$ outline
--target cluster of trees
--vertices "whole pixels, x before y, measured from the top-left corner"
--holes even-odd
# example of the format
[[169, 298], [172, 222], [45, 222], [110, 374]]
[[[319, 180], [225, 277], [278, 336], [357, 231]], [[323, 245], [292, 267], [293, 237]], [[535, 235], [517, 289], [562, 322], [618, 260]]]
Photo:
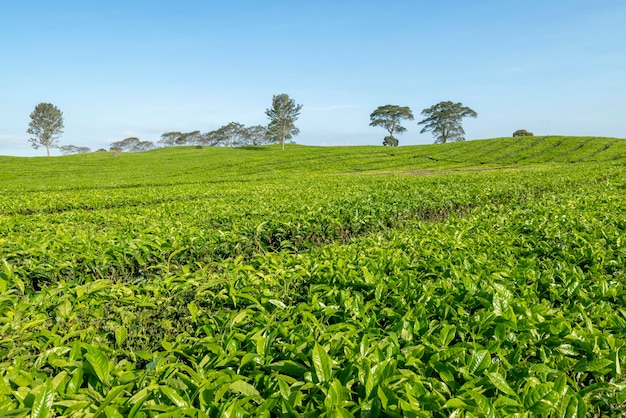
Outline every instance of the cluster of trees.
[[[425, 118], [417, 124], [425, 126], [419, 133], [432, 132], [435, 137], [435, 143], [444, 143], [456, 141], [463, 141], [465, 132], [462, 127], [461, 120], [466, 117], [477, 117], [477, 113], [470, 108], [462, 105], [462, 103], [454, 103], [450, 101], [444, 101], [423, 110], [421, 113]], [[380, 106], [370, 114], [370, 126], [380, 126], [387, 130], [388, 134], [383, 141], [383, 145], [388, 146], [397, 146], [399, 141], [393, 134], [401, 134], [407, 130], [400, 123], [405, 120], [415, 120], [411, 110], [408, 106], [387, 105]]]
[[[198, 130], [190, 132], [184, 132], [174, 131], [163, 133], [157, 144], [164, 147], [183, 146], [187, 145], [204, 146], [216, 146], [239, 147], [253, 145], [253, 146], [266, 144], [276, 142], [269, 134], [269, 128], [261, 125], [247, 126], [237, 122], [230, 122], [230, 123], [210, 132], [202, 133]], [[135, 137], [130, 137], [120, 141], [115, 142], [110, 145], [110, 150], [114, 152], [137, 152], [146, 151], [157, 147], [157, 145], [149, 141], [141, 141]]]
[[173, 131], [162, 134], [158, 143], [166, 147], [185, 145], [218, 146], [223, 146], [236, 147], [250, 145], [261, 145], [270, 142], [267, 133], [267, 128], [261, 125], [249, 126], [249, 127], [237, 122], [230, 122], [230, 123], [210, 132], [202, 133], [200, 131], [184, 132]]
[[[165, 132], [157, 143], [166, 147], [183, 145], [239, 147], [249, 145], [261, 145], [271, 143], [280, 143], [283, 150], [286, 142], [299, 134], [299, 130], [295, 125], [303, 106], [297, 103], [286, 94], [273, 95], [271, 108], [266, 109], [265, 113], [269, 120], [268, 126], [256, 125], [247, 127], [237, 122], [232, 122], [213, 131], [203, 133], [199, 131], [185, 132]], [[45, 145], [49, 157], [51, 148], [59, 148], [63, 154], [90, 152], [90, 148], [71, 145], [59, 146], [58, 139], [63, 132], [64, 127], [62, 112], [55, 106], [49, 103], [39, 103], [30, 116], [31, 120], [27, 133], [33, 135], [29, 140], [35, 149]], [[142, 141], [134, 136], [110, 144], [110, 151], [115, 153], [124, 152], [137, 152], [149, 150], [156, 147], [154, 143], [149, 141]]]
[[150, 141], [142, 141], [138, 138], [134, 137], [130, 137], [120, 141], [114, 142], [110, 145], [110, 152], [138, 152], [145, 151], [155, 148], [154, 144]]
[[64, 145], [57, 148], [65, 155], [74, 154], [87, 153], [91, 152], [91, 148], [82, 146], [68, 145]]
[[[302, 105], [298, 104], [286, 94], [273, 95], [271, 108], [266, 109], [265, 113], [270, 122], [267, 126], [257, 125], [247, 127], [239, 122], [232, 122], [213, 131], [202, 133], [200, 131], [184, 132], [173, 131], [162, 134], [158, 144], [167, 147], [185, 145], [208, 146], [224, 146], [235, 147], [273, 143], [280, 143], [283, 150], [286, 142], [290, 140], [300, 132], [295, 123], [301, 113]], [[450, 101], [444, 101], [422, 110], [421, 114], [426, 118], [417, 123], [424, 126], [420, 133], [431, 132], [435, 138], [435, 143], [444, 143], [465, 140], [462, 119], [468, 117], [476, 118], [477, 114], [473, 109]], [[39, 103], [30, 115], [31, 119], [27, 132], [33, 136], [29, 139], [35, 149], [44, 146], [49, 157], [51, 148], [58, 147], [63, 154], [91, 152], [90, 148], [72, 145], [58, 146], [58, 140], [64, 129], [62, 112], [55, 106], [49, 103]], [[399, 141], [393, 134], [400, 134], [408, 130], [400, 123], [406, 120], [415, 120], [411, 110], [408, 106], [387, 105], [379, 107], [370, 114], [370, 126], [384, 128], [389, 134], [383, 138], [383, 146], [398, 146]], [[139, 152], [152, 149], [157, 146], [149, 141], [142, 141], [134, 136], [111, 144], [110, 152]], [[514, 132], [512, 137], [533, 136], [532, 132], [522, 129]]]

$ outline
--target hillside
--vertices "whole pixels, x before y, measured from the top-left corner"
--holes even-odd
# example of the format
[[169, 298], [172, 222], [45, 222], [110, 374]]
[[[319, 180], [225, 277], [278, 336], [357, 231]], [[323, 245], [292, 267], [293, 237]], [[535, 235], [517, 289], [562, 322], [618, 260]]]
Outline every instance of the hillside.
[[527, 137], [523, 138], [500, 138], [444, 144], [398, 147], [394, 148], [357, 146], [349, 147], [310, 147], [290, 144], [284, 152], [276, 146], [252, 147], [237, 149], [207, 147], [203, 148], [183, 147], [160, 149], [141, 153], [114, 155], [105, 152], [49, 158], [0, 157], [0, 189], [8, 190], [86, 187], [110, 187], [128, 185], [171, 184], [181, 182], [213, 182], [250, 181], [305, 173], [309, 176], [344, 173], [404, 172], [447, 169], [456, 170], [491, 167], [524, 166], [549, 163], [616, 162], [626, 161], [626, 140], [613, 138], [575, 137]]
[[0, 416], [136, 417], [303, 416], [542, 416], [619, 416], [626, 413], [626, 380], [622, 368], [626, 361], [626, 207], [624, 203], [626, 139], [536, 137], [395, 148], [288, 146], [284, 152], [274, 146], [240, 149], [183, 147], [120, 155], [98, 153], [50, 158], [0, 158]]

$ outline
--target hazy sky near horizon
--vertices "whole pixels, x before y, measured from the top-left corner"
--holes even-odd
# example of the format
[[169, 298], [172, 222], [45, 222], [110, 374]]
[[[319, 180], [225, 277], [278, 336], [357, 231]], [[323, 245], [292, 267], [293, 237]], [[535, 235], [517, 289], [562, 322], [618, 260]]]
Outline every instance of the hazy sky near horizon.
[[88, 1], [63, 0], [55, 2], [34, 0], [26, 2], [4, 2], [0, 10], [0, 155], [45, 155], [45, 149], [32, 150], [26, 132], [32, 111], [39, 102], [53, 103], [64, 112], [65, 131], [59, 143], [102, 148], [130, 136], [156, 142], [166, 131], [209, 131], [233, 121], [251, 125], [268, 123], [264, 111], [271, 105], [272, 94], [287, 93], [303, 106], [296, 142], [309, 145], [381, 145], [385, 130], [369, 126], [369, 114], [379, 105], [392, 104], [412, 107], [416, 120], [405, 124], [409, 131], [399, 136], [400, 146], [433, 143], [432, 134], [420, 134], [421, 110], [446, 99], [474, 108], [479, 118], [463, 120], [467, 140], [511, 135], [516, 129], [526, 129], [538, 135], [585, 135], [626, 137], [626, 2], [622, 0], [485, 0], [397, 1], [388, 3], [366, 0], [272, 1], [128, 0]]

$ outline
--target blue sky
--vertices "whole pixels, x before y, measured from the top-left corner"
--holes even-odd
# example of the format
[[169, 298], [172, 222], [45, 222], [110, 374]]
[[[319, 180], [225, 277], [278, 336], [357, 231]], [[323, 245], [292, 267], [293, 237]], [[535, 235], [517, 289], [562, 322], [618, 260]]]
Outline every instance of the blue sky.
[[32, 150], [26, 132], [32, 111], [39, 102], [53, 103], [63, 111], [66, 129], [59, 143], [100, 148], [130, 136], [157, 142], [164, 131], [210, 131], [234, 120], [247, 125], [268, 123], [263, 111], [270, 106], [272, 94], [287, 93], [303, 106], [296, 142], [311, 145], [381, 145], [385, 130], [369, 127], [369, 115], [377, 106], [391, 104], [411, 107], [417, 120], [405, 124], [409, 131], [398, 137], [402, 146], [433, 143], [432, 135], [419, 133], [420, 110], [444, 100], [459, 102], [476, 110], [479, 118], [464, 120], [467, 140], [511, 135], [516, 129], [527, 129], [538, 135], [586, 135], [626, 137], [626, 1], [552, 0], [400, 1], [282, 1], [110, 0], [4, 2], [0, 8], [0, 155], [45, 155], [45, 150]]

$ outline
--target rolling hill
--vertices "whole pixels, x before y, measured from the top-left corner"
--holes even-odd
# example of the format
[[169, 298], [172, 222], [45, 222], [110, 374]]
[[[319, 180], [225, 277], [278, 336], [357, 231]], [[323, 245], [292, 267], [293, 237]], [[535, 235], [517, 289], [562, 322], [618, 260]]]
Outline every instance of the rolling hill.
[[617, 416], [626, 414], [626, 380], [621, 366], [626, 363], [626, 177], [626, 140], [584, 137], [503, 138], [438, 145], [397, 147], [312, 147], [289, 145], [284, 152], [275, 146], [237, 149], [178, 147], [117, 156], [106, 152], [48, 158], [0, 157], [0, 416], [140, 417], [353, 416]]
[[458, 170], [476, 168], [524, 167], [529, 165], [563, 163], [603, 163], [622, 162], [626, 160], [626, 140], [614, 138], [574, 137], [551, 136], [547, 137], [499, 138], [444, 144], [398, 147], [393, 148], [365, 146], [335, 147], [315, 147], [291, 145], [283, 152], [276, 146], [250, 147], [235, 149], [216, 147], [184, 147], [166, 148], [140, 153], [122, 154], [118, 156], [104, 152], [49, 158], [0, 157], [0, 187], [6, 190], [19, 189], [39, 189], [77, 187], [109, 187], [127, 185], [170, 184], [181, 182], [210, 182], [250, 181], [300, 173], [310, 176], [341, 173], [412, 172], [423, 170]]

